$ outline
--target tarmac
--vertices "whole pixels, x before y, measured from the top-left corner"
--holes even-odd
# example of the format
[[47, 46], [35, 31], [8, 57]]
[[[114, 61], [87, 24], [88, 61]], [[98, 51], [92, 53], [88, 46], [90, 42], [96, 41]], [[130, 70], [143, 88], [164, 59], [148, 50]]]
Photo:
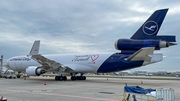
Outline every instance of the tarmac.
[[[26, 80], [23, 79], [25, 78], [12, 79], [8, 79], [0, 78], [0, 96], [7, 98], [7, 101], [122, 101], [123, 97], [125, 82], [129, 86], [140, 86], [144, 88], [154, 88], [152, 89], [161, 88], [171, 88], [175, 90], [175, 97], [176, 101], [180, 101], [180, 79], [174, 79], [175, 77], [171, 77], [172, 79], [166, 80], [160, 79], [162, 80], [144, 79], [145, 78], [152, 78], [150, 77], [146, 77], [144, 76], [142, 80], [141, 78], [135, 79], [123, 77], [119, 78], [115, 77], [114, 79], [113, 76], [101, 77], [87, 77], [87, 80], [83, 81], [80, 80], [76, 81], [71, 81], [69, 76], [67, 81], [56, 81], [55, 82], [54, 77], [45, 77], [39, 76], [41, 77], [32, 77], [26, 78]], [[164, 77], [159, 77], [162, 78], [166, 78]]]

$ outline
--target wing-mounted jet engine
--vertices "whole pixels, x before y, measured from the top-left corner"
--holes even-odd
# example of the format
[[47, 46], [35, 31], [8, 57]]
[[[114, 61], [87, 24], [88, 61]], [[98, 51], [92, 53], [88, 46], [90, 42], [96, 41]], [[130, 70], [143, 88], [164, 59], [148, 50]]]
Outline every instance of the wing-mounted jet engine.
[[26, 71], [27, 75], [30, 76], [38, 76], [42, 74], [46, 73], [46, 70], [43, 68], [35, 66], [31, 66], [27, 68]]

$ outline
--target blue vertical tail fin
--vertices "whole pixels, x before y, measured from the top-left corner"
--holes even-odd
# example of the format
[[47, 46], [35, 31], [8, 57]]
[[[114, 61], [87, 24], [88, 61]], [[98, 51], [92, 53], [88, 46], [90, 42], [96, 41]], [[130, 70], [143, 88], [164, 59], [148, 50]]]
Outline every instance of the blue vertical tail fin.
[[160, 9], [162, 10], [158, 10], [153, 13], [146, 21], [136, 32], [131, 38], [132, 39], [150, 39], [154, 36], [155, 38], [158, 32], [165, 17], [168, 10], [169, 9]]

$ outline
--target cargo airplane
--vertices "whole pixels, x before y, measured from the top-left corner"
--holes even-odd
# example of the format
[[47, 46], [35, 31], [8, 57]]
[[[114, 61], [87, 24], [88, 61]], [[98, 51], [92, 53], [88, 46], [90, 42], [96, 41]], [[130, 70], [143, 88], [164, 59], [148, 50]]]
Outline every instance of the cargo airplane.
[[[47, 72], [56, 72], [60, 75], [55, 77], [55, 81], [56, 80], [62, 81], [62, 80], [66, 81], [67, 79], [66, 74], [72, 75], [71, 76], [71, 80], [84, 80], [87, 78], [82, 74], [85, 73], [101, 73], [114, 72], [126, 70], [147, 65], [150, 64], [158, 62], [163, 60], [163, 54], [159, 53], [154, 54], [154, 50], [160, 50], [161, 48], [165, 48], [176, 44], [175, 36], [165, 35], [161, 36], [157, 36], [157, 34], [165, 17], [168, 10], [169, 9], [162, 9], [154, 12], [137, 31], [130, 39], [118, 39], [115, 43], [114, 45], [117, 50], [121, 50], [121, 52], [107, 52], [103, 53], [99, 52], [95, 53], [83, 53], [65, 54], [43, 55], [39, 54], [39, 51], [40, 41], [35, 41], [29, 54], [30, 55], [11, 57], [13, 58], [8, 59], [6, 63], [6, 67], [15, 71], [23, 72], [27, 73], [28, 76], [38, 76]], [[81, 76], [77, 76], [77, 72], [81, 74]]]

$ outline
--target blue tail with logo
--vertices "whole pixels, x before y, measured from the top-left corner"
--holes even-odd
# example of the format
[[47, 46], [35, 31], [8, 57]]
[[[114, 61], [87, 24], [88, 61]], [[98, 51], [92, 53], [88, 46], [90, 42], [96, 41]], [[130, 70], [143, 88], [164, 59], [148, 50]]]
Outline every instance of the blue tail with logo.
[[169, 9], [160, 9], [162, 10], [158, 10], [153, 13], [148, 19], [136, 32], [131, 38], [132, 39], [153, 39], [162, 40], [170, 42], [176, 42], [175, 37], [176, 36], [156, 36], [158, 32], [165, 17], [168, 10]]
[[121, 52], [127, 53], [133, 53], [139, 50], [140, 49], [150, 47], [155, 47], [155, 50], [160, 50], [161, 48], [165, 48], [170, 46], [177, 45], [177, 44], [173, 42], [176, 42], [175, 37], [176, 36], [166, 35], [157, 36], [159, 30], [165, 17], [168, 10], [169, 9], [162, 9], [160, 10], [156, 10], [145, 22], [137, 31], [131, 38], [132, 39], [118, 39], [115, 43], [115, 47], [117, 50], [121, 50]]

